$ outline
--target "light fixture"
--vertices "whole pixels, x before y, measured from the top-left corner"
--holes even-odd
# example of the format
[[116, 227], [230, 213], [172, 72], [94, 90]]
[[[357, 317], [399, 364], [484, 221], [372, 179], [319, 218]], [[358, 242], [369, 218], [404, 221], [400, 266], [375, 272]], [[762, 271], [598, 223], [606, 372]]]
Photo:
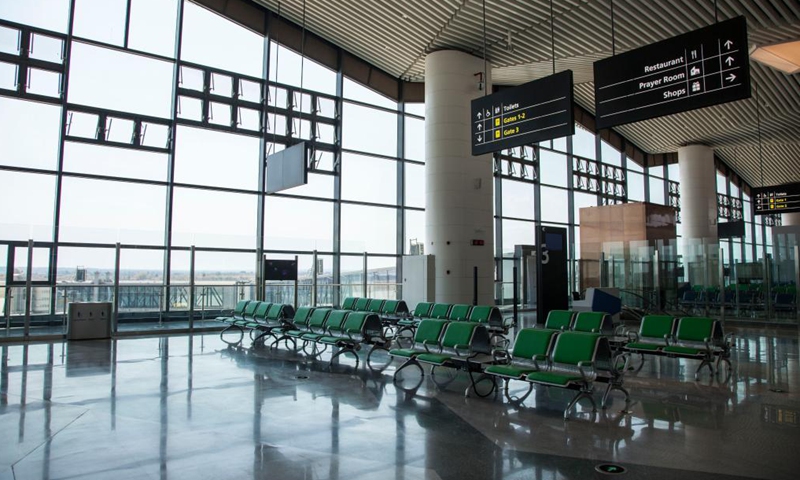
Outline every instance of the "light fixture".
[[752, 46], [750, 52], [750, 56], [752, 60], [776, 69], [788, 74], [800, 73], [800, 40], [765, 46]]

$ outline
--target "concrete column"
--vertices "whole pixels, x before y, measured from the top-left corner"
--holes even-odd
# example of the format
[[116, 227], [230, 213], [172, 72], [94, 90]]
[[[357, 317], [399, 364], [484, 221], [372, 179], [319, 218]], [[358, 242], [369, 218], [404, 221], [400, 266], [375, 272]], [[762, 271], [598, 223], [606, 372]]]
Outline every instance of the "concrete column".
[[682, 146], [678, 151], [678, 161], [680, 169], [680, 185], [681, 219], [683, 228], [682, 249], [684, 265], [687, 269], [688, 279], [691, 283], [716, 285], [719, 252], [717, 230], [717, 205], [716, 172], [713, 149], [703, 145]]
[[800, 226], [800, 213], [783, 213], [782, 216], [782, 226]]
[[[435, 255], [436, 301], [450, 303], [473, 303], [473, 268], [478, 266], [478, 304], [493, 304], [493, 188], [491, 155], [471, 156], [472, 122], [470, 116], [470, 101], [486, 93], [478, 89], [479, 78], [476, 73], [483, 72], [484, 64], [482, 59], [457, 51], [438, 51], [429, 54], [426, 59], [425, 103], [426, 163], [426, 252]], [[472, 246], [472, 239], [484, 241], [483, 246]], [[491, 89], [490, 79], [486, 79], [485, 89]]]

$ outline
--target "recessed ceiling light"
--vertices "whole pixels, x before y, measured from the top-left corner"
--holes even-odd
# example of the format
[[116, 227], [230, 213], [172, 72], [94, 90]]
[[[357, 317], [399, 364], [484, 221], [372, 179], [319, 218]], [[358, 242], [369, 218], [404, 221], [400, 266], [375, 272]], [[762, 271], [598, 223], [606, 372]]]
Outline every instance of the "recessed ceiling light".
[[410, 17], [406, 14], [405, 13], [401, 13], [401, 17], [406, 20], [409, 20]]
[[789, 74], [800, 73], [800, 41], [793, 41], [778, 44], [751, 48], [750, 57], [755, 61]]

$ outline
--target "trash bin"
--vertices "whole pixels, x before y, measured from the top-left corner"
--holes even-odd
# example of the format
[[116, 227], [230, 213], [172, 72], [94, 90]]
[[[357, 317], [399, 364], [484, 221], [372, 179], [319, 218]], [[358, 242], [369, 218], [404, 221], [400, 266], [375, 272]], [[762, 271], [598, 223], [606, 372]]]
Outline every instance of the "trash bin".
[[111, 321], [112, 303], [108, 302], [74, 302], [69, 304], [68, 309], [68, 323], [67, 340], [109, 339], [111, 335]]

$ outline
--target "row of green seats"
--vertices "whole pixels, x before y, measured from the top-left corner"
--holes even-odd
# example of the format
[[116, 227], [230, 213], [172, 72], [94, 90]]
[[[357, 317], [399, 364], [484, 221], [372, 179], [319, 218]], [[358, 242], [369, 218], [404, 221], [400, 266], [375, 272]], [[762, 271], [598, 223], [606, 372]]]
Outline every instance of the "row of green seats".
[[510, 325], [504, 319], [499, 309], [495, 306], [439, 303], [419, 302], [413, 312], [411, 318], [401, 320], [397, 322], [399, 335], [404, 331], [409, 331], [413, 334], [420, 322], [424, 319], [433, 319], [472, 322], [484, 325], [495, 340], [497, 336], [503, 338], [508, 332]]
[[[530, 394], [535, 383], [545, 386], [577, 390], [576, 394], [564, 411], [564, 419], [568, 418], [569, 411], [583, 398], [589, 399], [595, 412], [597, 408], [593, 398], [594, 381], [601, 381], [607, 384], [601, 403], [603, 409], [607, 408], [607, 400], [611, 391], [618, 390], [624, 394], [627, 403], [629, 397], [628, 393], [623, 387], [623, 377], [626, 367], [617, 365], [617, 361], [613, 359], [608, 337], [595, 333], [536, 328], [525, 328], [518, 331], [512, 350], [504, 354], [502, 363], [488, 366], [484, 373], [506, 381], [505, 395], [512, 401], [522, 401]], [[528, 391], [521, 398], [511, 399], [508, 387], [511, 380], [528, 382]]]
[[423, 363], [433, 367], [463, 368], [470, 369], [469, 361], [477, 362], [476, 356], [483, 353], [487, 358], [491, 358], [491, 350], [489, 334], [485, 326], [475, 322], [453, 321], [438, 319], [422, 319], [415, 332], [413, 343], [409, 348], [397, 348], [388, 351], [392, 359], [399, 358], [404, 359], [404, 363], [394, 372], [394, 379], [405, 368], [412, 365], [418, 367], [424, 377]]
[[272, 346], [276, 348], [282, 340], [287, 344], [291, 342], [293, 350], [301, 349], [309, 355], [317, 357], [326, 351], [328, 347], [336, 347], [340, 349], [331, 357], [330, 364], [337, 357], [348, 353], [352, 354], [356, 361], [356, 369], [359, 364], [358, 352], [364, 344], [372, 346], [368, 356], [368, 362], [375, 348], [384, 348], [389, 343], [384, 336], [380, 317], [374, 312], [359, 312], [341, 309], [300, 307], [291, 321], [291, 325], [282, 331], [280, 336], [276, 336]]
[[404, 300], [384, 299], [376, 299], [352, 297], [347, 297], [342, 302], [342, 309], [347, 310], [369, 312], [384, 315], [399, 316], [403, 316], [409, 313], [407, 305]]
[[[250, 331], [251, 340], [255, 343], [272, 334], [274, 330], [284, 328], [286, 319], [294, 315], [294, 308], [290, 305], [258, 301], [243, 300], [238, 302], [230, 315], [217, 317], [215, 320], [229, 325], [220, 332], [220, 338], [226, 343], [232, 345], [240, 344], [243, 340], [245, 331]], [[225, 334], [232, 330], [239, 334], [238, 339], [234, 341], [228, 340]]]
[[613, 333], [614, 328], [612, 318], [608, 313], [602, 312], [581, 311], [553, 310], [549, 312], [544, 324], [544, 328], [558, 330], [567, 331], [565, 330], [592, 333], [599, 333], [605, 335], [609, 335]]
[[[695, 373], [696, 380], [702, 368], [707, 366], [713, 375], [719, 374], [721, 363], [726, 363], [730, 375], [730, 364], [731, 335], [724, 335], [721, 323], [717, 320], [704, 317], [689, 317], [677, 318], [665, 315], [647, 315], [642, 319], [638, 332], [628, 332], [628, 340], [623, 348], [629, 352], [641, 354], [644, 362], [644, 354], [661, 355], [672, 357], [698, 359], [702, 360]], [[713, 363], [716, 359], [716, 369]]]

